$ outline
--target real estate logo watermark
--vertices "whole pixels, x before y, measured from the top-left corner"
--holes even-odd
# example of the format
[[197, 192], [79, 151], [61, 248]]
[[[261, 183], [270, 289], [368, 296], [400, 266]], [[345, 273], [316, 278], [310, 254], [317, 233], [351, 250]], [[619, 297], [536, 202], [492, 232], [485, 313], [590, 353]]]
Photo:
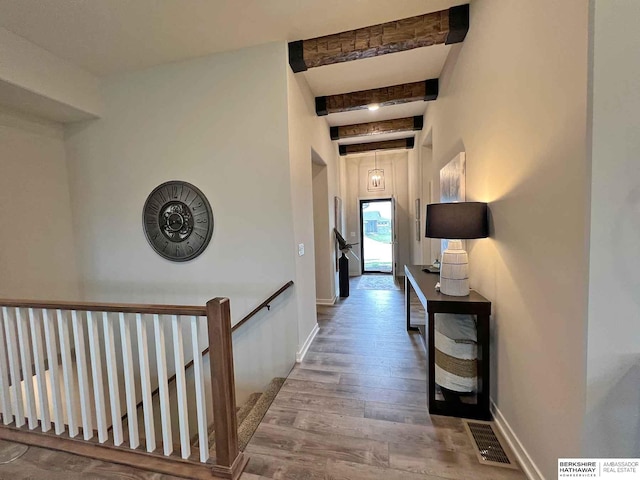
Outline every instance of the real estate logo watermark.
[[600, 458], [562, 458], [558, 460], [558, 479], [583, 479], [594, 478], [598, 479], [631, 480], [637, 480], [640, 476], [640, 459]]

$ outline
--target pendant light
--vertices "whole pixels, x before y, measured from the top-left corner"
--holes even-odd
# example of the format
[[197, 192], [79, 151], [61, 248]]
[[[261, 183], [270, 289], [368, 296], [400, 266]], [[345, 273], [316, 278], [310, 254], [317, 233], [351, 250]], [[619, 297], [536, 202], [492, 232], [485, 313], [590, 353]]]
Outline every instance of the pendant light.
[[367, 191], [377, 191], [385, 189], [384, 178], [384, 170], [377, 167], [377, 149], [374, 153], [374, 169], [368, 171], [368, 178]]

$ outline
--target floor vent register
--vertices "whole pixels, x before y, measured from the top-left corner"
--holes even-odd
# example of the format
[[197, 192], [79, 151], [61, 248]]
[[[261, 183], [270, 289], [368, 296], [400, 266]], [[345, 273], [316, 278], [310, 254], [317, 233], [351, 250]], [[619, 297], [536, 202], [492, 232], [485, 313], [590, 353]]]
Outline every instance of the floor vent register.
[[478, 459], [481, 464], [496, 466], [514, 469], [519, 469], [513, 454], [508, 448], [505, 442], [494, 429], [491, 422], [485, 422], [473, 420], [463, 420], [463, 423], [470, 438]]

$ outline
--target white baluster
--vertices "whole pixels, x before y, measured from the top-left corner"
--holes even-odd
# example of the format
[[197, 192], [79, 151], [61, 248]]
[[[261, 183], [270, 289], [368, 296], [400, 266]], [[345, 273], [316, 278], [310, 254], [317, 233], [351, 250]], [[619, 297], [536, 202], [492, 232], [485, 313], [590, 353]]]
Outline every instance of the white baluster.
[[167, 456], [171, 454], [173, 450], [173, 446], [171, 424], [171, 415], [169, 405], [169, 398], [168, 379], [166, 361], [166, 352], [164, 334], [160, 320], [159, 315], [154, 314], [153, 319], [156, 348], [156, 355], [158, 375], [159, 393], [163, 442], [163, 447], [164, 455]]
[[43, 320], [47, 355], [53, 407], [53, 421], [55, 425], [55, 433], [59, 435], [64, 432], [64, 423], [63, 406], [61, 398], [59, 369], [58, 360], [58, 353], [55, 334], [55, 326], [54, 319], [50, 317], [47, 310], [43, 308]]
[[117, 373], [117, 362], [114, 337], [114, 329], [113, 324], [109, 319], [107, 313], [103, 311], [102, 316], [104, 334], [105, 350], [105, 354], [107, 366], [107, 373], [109, 389], [109, 394], [112, 422], [112, 426], [114, 445], [118, 446], [122, 444], [123, 440], [123, 435], [121, 414], [119, 388]]
[[76, 400], [74, 374], [72, 370], [73, 366], [71, 352], [71, 345], [69, 335], [68, 318], [58, 309], [56, 313], [58, 325], [58, 332], [60, 343], [62, 362], [65, 402], [66, 401], [67, 420], [69, 436], [74, 439], [78, 434], [78, 425], [75, 414], [76, 410]]
[[133, 365], [133, 358], [131, 340], [130, 324], [126, 321], [124, 313], [119, 313], [119, 318], [123, 358], [123, 366], [125, 381], [125, 389], [127, 408], [127, 419], [129, 434], [129, 442], [130, 448], [135, 449], [139, 446], [139, 437], [136, 401], [135, 381]]
[[74, 337], [76, 364], [78, 375], [78, 381], [80, 393], [80, 402], [83, 432], [83, 436], [84, 440], [90, 440], [93, 436], [93, 428], [91, 414], [91, 406], [88, 377], [83, 325], [81, 315], [78, 319], [78, 311], [72, 310], [72, 322]]
[[[4, 328], [0, 328], [0, 411], [3, 417], [3, 423], [8, 426], [12, 421], [12, 411], [9, 386], [9, 367], [7, 361], [9, 357], [8, 351], [5, 344], [5, 333]], [[4, 315], [4, 309], [3, 307], [1, 315], [2, 324], [6, 327], [8, 320]]]
[[196, 316], [191, 316], [191, 335], [194, 366], [195, 389], [197, 418], [199, 441], [200, 462], [204, 463], [209, 459], [209, 453], [208, 428], [205, 389], [204, 374], [202, 357], [198, 339], [199, 335], [198, 324], [199, 318]]
[[51, 420], [49, 406], [45, 367], [44, 362], [44, 351], [42, 343], [42, 331], [39, 318], [37, 319], [33, 308], [29, 308], [28, 311], [29, 322], [31, 331], [31, 336], [36, 374], [36, 379], [38, 391], [38, 397], [40, 409], [41, 425], [42, 432], [48, 432], [51, 428]]
[[[27, 320], [23, 317], [20, 308], [15, 308], [16, 319], [21, 357], [22, 376], [23, 376], [26, 401], [26, 412], [29, 428], [32, 430], [36, 428], [38, 424], [37, 413], [35, 402], [35, 396], [33, 388], [32, 369], [32, 362], [31, 357], [28, 326]], [[19, 387], [19, 383], [14, 384]]]
[[108, 437], [107, 433], [106, 414], [104, 388], [102, 373], [100, 341], [98, 325], [93, 316], [92, 312], [87, 312], [87, 317], [89, 344], [93, 382], [93, 388], [96, 418], [98, 433], [98, 439], [100, 443], [104, 443]]
[[[152, 452], [156, 449], [155, 432], [153, 417], [153, 412], [148, 355], [146, 325], [143, 321], [141, 314], [136, 314], [136, 319], [138, 343], [141, 383], [143, 407], [145, 429], [146, 447], [148, 452]], [[128, 418], [138, 413], [134, 410], [129, 410]]]
[[15, 408], [14, 413], [15, 422], [17, 427], [22, 427], [25, 423], [25, 417], [22, 390], [20, 382], [20, 368], [18, 343], [16, 337], [16, 330], [15, 323], [11, 317], [7, 307], [2, 307], [4, 322], [4, 327], [7, 345], [7, 352], [9, 361], [11, 385], [11, 397]]
[[183, 459], [188, 459], [191, 454], [191, 449], [189, 432], [187, 394], [186, 389], [185, 367], [182, 332], [178, 315], [172, 315], [172, 326], [175, 366], [179, 424], [180, 430], [181, 452]]

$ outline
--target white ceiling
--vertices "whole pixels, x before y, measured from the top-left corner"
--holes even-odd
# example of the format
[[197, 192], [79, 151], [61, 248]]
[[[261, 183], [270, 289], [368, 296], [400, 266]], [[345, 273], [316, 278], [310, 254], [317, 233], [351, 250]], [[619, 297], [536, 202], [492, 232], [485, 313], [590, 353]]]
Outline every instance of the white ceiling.
[[105, 75], [276, 41], [291, 41], [315, 37], [445, 9], [456, 4], [467, 3], [463, 0], [197, 0], [0, 0], [0, 26], [97, 75]]
[[406, 138], [414, 136], [416, 132], [395, 132], [393, 133], [389, 133], [379, 134], [368, 136], [355, 137], [341, 140], [337, 141], [339, 145], [344, 145], [383, 141]]
[[[107, 0], [0, 0], [0, 26], [100, 77], [170, 62], [277, 41], [291, 41], [316, 37], [445, 9], [469, 0]], [[450, 47], [439, 45], [312, 69], [303, 73], [316, 96], [345, 93], [439, 77]], [[343, 125], [419, 115], [423, 114], [427, 105], [425, 101], [385, 107], [375, 112], [365, 110], [329, 115], [326, 119], [329, 125]], [[370, 136], [348, 142], [379, 141], [387, 137]], [[407, 137], [409, 133], [386, 136], [390, 138]]]
[[436, 78], [438, 78], [450, 49], [450, 45], [434, 45], [429, 47], [421, 48], [370, 58], [324, 66], [310, 69], [303, 73], [313, 92], [318, 96], [322, 96], [340, 93], [345, 93]]
[[[320, 96], [350, 92], [425, 80], [439, 77], [450, 49], [449, 45], [436, 45], [417, 49], [371, 58], [314, 68], [303, 73], [315, 95]], [[333, 114], [329, 114], [326, 118], [330, 126], [346, 125], [422, 115], [426, 108], [426, 102], [413, 102], [409, 103], [384, 107], [376, 111], [362, 110]], [[339, 141], [338, 144], [357, 143], [364, 141], [376, 141], [409, 136], [406, 132], [399, 137], [395, 134], [388, 138], [377, 135], [363, 138], [359, 140]]]
[[370, 111], [366, 109], [340, 113], [331, 114], [326, 116], [328, 122], [330, 126], [338, 126], [372, 122], [423, 115], [427, 106], [427, 102], [422, 101], [420, 102], [413, 102], [382, 107], [375, 111]]

